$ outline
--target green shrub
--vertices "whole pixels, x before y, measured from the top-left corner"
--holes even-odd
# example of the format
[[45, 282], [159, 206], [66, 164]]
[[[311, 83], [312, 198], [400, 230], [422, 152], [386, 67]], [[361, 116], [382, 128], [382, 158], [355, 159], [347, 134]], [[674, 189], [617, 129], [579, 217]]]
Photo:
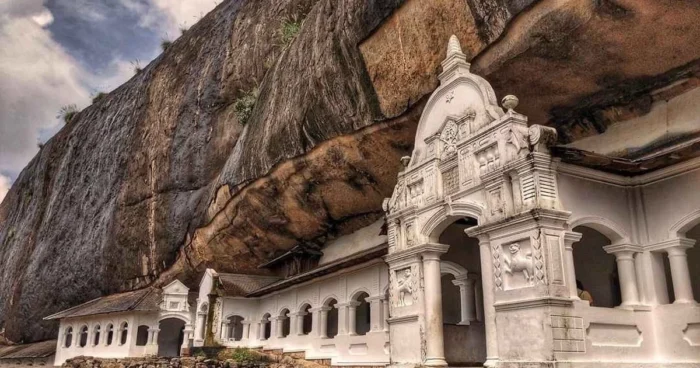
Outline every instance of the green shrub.
[[140, 60], [138, 59], [136, 59], [130, 62], [133, 68], [134, 72], [134, 74], [138, 74], [142, 72], [143, 69], [140, 64]]
[[93, 104], [98, 102], [107, 96], [107, 93], [101, 92], [99, 92], [93, 96], [92, 100]]
[[163, 51], [167, 50], [172, 44], [172, 41], [165, 39], [164, 38], [161, 42], [161, 47]]
[[296, 15], [292, 17], [288, 17], [283, 20], [281, 24], [279, 32], [281, 41], [284, 46], [289, 45], [299, 32], [301, 28], [301, 19], [300, 21]]
[[250, 350], [251, 349], [243, 348], [238, 347], [240, 348], [226, 349], [221, 351], [217, 356], [217, 360], [225, 360], [230, 359], [235, 361], [239, 363], [252, 362], [257, 362], [266, 361], [265, 357], [261, 354]]
[[241, 90], [242, 94], [234, 103], [234, 110], [237, 117], [240, 123], [244, 125], [246, 124], [251, 115], [259, 94], [258, 88], [257, 87], [247, 92]]

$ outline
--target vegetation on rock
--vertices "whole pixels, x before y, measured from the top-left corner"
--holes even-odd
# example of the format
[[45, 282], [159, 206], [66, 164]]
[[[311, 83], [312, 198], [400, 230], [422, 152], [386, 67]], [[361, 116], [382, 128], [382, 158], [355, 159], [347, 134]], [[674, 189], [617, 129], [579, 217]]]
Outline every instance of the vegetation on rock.
[[246, 124], [251, 115], [259, 94], [259, 89], [256, 87], [249, 91], [241, 91], [242, 95], [234, 101], [234, 110], [239, 121], [242, 125]]
[[67, 125], [71, 123], [74, 119], [79, 111], [76, 104], [71, 104], [69, 105], [65, 105], [61, 107], [57, 116], [55, 117], [58, 119], [62, 119], [65, 123]]

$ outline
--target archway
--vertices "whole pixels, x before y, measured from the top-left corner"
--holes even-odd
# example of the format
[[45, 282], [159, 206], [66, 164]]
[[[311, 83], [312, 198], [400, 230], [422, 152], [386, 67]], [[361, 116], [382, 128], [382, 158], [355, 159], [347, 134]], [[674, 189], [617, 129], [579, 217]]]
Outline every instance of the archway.
[[612, 244], [611, 239], [600, 231], [586, 225], [574, 227], [573, 231], [583, 234], [580, 241], [573, 246], [574, 268], [580, 296], [583, 300], [589, 297], [584, 292], [591, 294], [591, 306], [612, 308], [622, 303], [620, 284], [615, 256], [606, 252], [603, 247]]
[[354, 319], [355, 323], [354, 328], [354, 333], [357, 335], [365, 335], [369, 332], [371, 327], [370, 318], [370, 305], [367, 299], [370, 296], [365, 292], [360, 292], [353, 298], [353, 302], [356, 302], [357, 304], [354, 311], [355, 314]]
[[338, 333], [338, 327], [339, 317], [337, 306], [337, 299], [329, 298], [323, 306], [328, 308], [326, 319], [326, 327], [325, 325], [326, 332], [325, 336], [328, 338], [334, 338]]
[[486, 360], [486, 334], [484, 321], [476, 318], [477, 303], [484, 305], [482, 299], [477, 300], [477, 287], [480, 282], [481, 268], [481, 257], [478, 239], [469, 237], [464, 230], [477, 225], [476, 219], [470, 218], [446, 218], [447, 225], [443, 224], [436, 228], [443, 230], [438, 236], [438, 243], [450, 245], [448, 251], [441, 256], [441, 279], [444, 345], [446, 362], [451, 366], [481, 366]]
[[228, 317], [229, 327], [228, 334], [227, 338], [236, 341], [241, 341], [243, 337], [243, 325], [242, 323], [244, 319], [243, 317], [236, 315]]
[[159, 321], [159, 327], [160, 331], [158, 335], [158, 355], [164, 357], [176, 357], [180, 355], [181, 347], [183, 345], [184, 337], [185, 321], [178, 318], [167, 318]]
[[261, 322], [263, 325], [262, 341], [263, 340], [268, 340], [271, 336], [271, 324], [270, 320], [271, 314], [267, 313], [263, 315]]
[[301, 330], [298, 334], [305, 335], [309, 335], [312, 330], [312, 322], [313, 316], [311, 311], [311, 307], [308, 303], [303, 305], [300, 309], [301, 316], [302, 320], [301, 325]]

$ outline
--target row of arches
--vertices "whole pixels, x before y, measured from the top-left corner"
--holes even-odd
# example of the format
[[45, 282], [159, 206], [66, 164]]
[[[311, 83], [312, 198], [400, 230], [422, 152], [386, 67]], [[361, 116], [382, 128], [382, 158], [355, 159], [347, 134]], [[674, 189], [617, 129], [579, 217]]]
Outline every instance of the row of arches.
[[[87, 346], [90, 340], [93, 347], [99, 345], [104, 337], [104, 346], [111, 346], [115, 340], [115, 329], [113, 323], [106, 324], [103, 338], [103, 332], [100, 323], [93, 326], [91, 335], [87, 325], [82, 325], [76, 335], [73, 326], [69, 326], [65, 329], [62, 347], [69, 348], [75, 344], [78, 347], [83, 348]], [[127, 322], [122, 322], [117, 330], [118, 340], [118, 344], [122, 345], [126, 344], [128, 336], [129, 326]]]
[[[339, 309], [347, 307], [347, 321], [348, 333], [352, 335], [364, 335], [371, 331], [372, 315], [368, 292], [360, 291], [353, 296], [348, 303], [341, 305], [334, 296], [329, 298], [318, 308], [314, 309], [310, 303], [303, 303], [297, 310], [293, 311], [288, 308], [283, 308], [275, 315], [268, 312], [263, 315], [260, 321], [260, 328], [259, 335], [261, 340], [268, 340], [275, 334], [275, 338], [287, 338], [290, 334], [301, 335], [310, 335], [314, 333], [323, 338], [333, 338], [338, 335], [339, 331], [340, 318]], [[245, 324], [244, 318], [238, 315], [233, 315], [226, 319], [228, 325], [227, 338], [235, 341], [239, 341], [244, 338]], [[318, 314], [317, 326], [314, 325], [314, 313]], [[273, 320], [277, 329], [273, 330]]]

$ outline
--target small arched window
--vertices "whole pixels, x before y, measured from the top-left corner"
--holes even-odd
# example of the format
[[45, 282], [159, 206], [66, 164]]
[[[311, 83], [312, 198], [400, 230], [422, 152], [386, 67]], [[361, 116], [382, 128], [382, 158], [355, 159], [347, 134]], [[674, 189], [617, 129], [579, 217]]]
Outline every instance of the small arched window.
[[95, 326], [93, 330], [93, 346], [95, 346], [99, 345], [100, 341], [101, 333], [101, 327], [99, 324]]
[[87, 345], [88, 337], [88, 328], [87, 326], [83, 326], [82, 328], [81, 326], [79, 337], [79, 345], [81, 348], [86, 346]]
[[370, 296], [366, 293], [362, 292], [353, 300], [359, 303], [355, 309], [355, 331], [357, 335], [365, 335], [370, 329], [370, 306], [366, 299]]
[[65, 331], [64, 342], [63, 346], [66, 348], [67, 348], [71, 347], [73, 338], [73, 329], [72, 327], [68, 327]]
[[312, 318], [313, 316], [311, 311], [311, 307], [309, 304], [305, 304], [300, 311], [302, 320], [301, 327], [301, 334], [305, 335], [309, 335], [312, 330]]
[[263, 316], [262, 321], [263, 325], [264, 324], [263, 338], [264, 340], [268, 340], [271, 336], [271, 325], [270, 320], [271, 314], [267, 313]]
[[119, 344], [121, 345], [125, 345], [127, 341], [128, 333], [128, 324], [127, 322], [123, 322], [120, 329], [120, 340]]
[[114, 329], [112, 324], [108, 324], [106, 330], [106, 345], [108, 346], [112, 344], [114, 336]]
[[146, 345], [148, 341], [149, 327], [145, 325], [141, 325], [137, 327], [137, 332], [136, 345], [139, 346], [144, 346]]

